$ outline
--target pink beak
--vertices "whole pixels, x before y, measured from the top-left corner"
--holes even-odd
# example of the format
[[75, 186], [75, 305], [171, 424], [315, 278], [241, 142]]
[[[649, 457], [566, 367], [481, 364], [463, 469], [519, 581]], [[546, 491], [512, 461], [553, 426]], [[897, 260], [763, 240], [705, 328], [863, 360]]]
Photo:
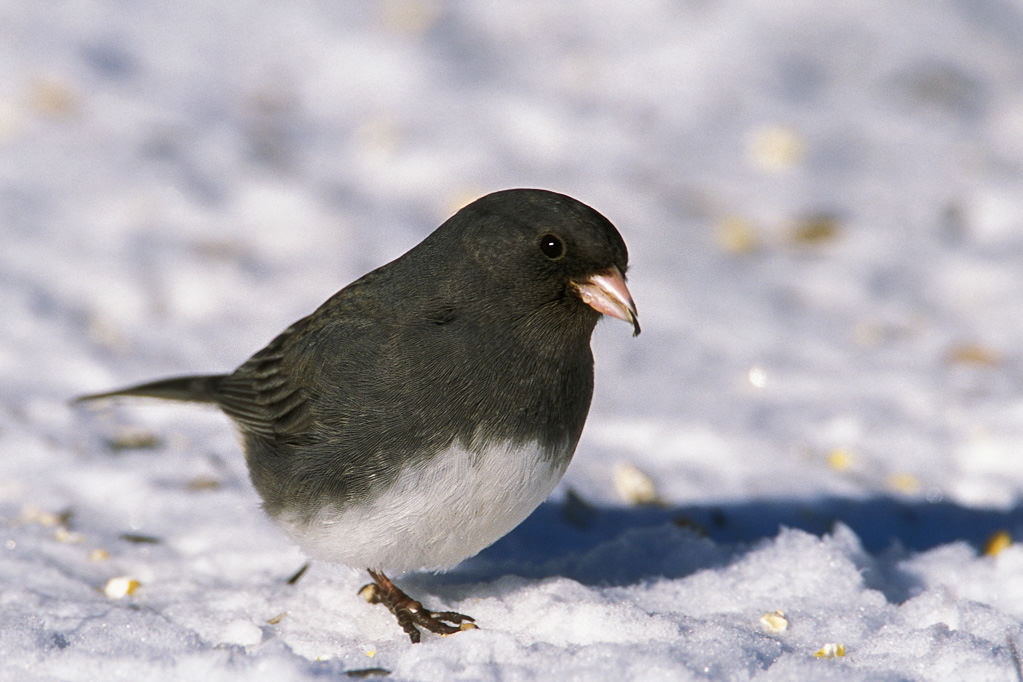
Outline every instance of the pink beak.
[[625, 282], [624, 276], [616, 266], [612, 266], [609, 270], [591, 276], [580, 282], [572, 282], [582, 301], [600, 313], [614, 317], [629, 323], [633, 326], [633, 335], [637, 336], [640, 332], [637, 310]]

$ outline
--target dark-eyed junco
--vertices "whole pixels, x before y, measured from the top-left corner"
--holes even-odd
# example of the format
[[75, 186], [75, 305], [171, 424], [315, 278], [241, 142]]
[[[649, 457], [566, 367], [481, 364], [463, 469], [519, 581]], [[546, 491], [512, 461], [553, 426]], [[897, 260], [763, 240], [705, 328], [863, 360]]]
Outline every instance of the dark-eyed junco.
[[545, 499], [565, 472], [579, 439], [590, 404], [594, 377], [590, 335], [602, 313], [621, 319], [640, 331], [636, 309], [625, 283], [628, 250], [614, 226], [597, 211], [569, 197], [544, 190], [516, 189], [492, 193], [464, 207], [409, 252], [346, 286], [231, 373], [173, 378], [78, 398], [83, 401], [124, 395], [215, 403], [234, 421], [242, 436], [250, 477], [268, 512], [311, 557], [369, 569], [373, 582], [361, 592], [369, 601], [386, 604], [414, 643], [421, 637], [417, 626], [444, 635], [472, 626], [473, 619], [454, 612], [430, 612], [393, 585], [384, 572], [447, 569], [482, 550], [518, 525]]

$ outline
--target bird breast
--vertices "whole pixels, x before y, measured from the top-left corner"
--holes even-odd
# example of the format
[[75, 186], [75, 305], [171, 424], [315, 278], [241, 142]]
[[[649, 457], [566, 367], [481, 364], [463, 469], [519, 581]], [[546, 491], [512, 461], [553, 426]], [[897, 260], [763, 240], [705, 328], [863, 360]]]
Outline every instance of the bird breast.
[[449, 568], [484, 549], [522, 522], [551, 492], [567, 468], [571, 453], [543, 451], [537, 443], [515, 444], [506, 442], [473, 449], [455, 445], [402, 472], [394, 482], [375, 497], [344, 508], [328, 505], [308, 520], [282, 512], [276, 519], [310, 557], [360, 568], [373, 568], [395, 573], [417, 570], [440, 570]]

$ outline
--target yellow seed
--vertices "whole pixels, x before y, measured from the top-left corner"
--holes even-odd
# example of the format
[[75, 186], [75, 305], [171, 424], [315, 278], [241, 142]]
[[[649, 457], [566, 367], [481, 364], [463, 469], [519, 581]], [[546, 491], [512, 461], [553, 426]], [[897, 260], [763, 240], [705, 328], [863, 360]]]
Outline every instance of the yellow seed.
[[104, 594], [111, 599], [120, 599], [126, 596], [132, 595], [140, 585], [138, 581], [126, 576], [119, 576], [108, 580], [103, 590]]
[[828, 466], [832, 469], [840, 472], [850, 470], [854, 459], [852, 453], [847, 450], [839, 448], [834, 450], [828, 455], [827, 460]]
[[149, 449], [155, 449], [161, 445], [160, 438], [154, 433], [143, 429], [123, 427], [111, 436], [106, 439], [106, 444], [108, 448], [114, 451], [133, 450], [140, 449], [144, 450]]
[[987, 556], [995, 556], [1013, 544], [1013, 539], [1010, 533], [1004, 529], [996, 532], [989, 537], [984, 547], [984, 554]]
[[614, 474], [614, 487], [622, 499], [632, 505], [653, 504], [658, 502], [659, 498], [654, 481], [650, 476], [632, 464], [622, 463], [616, 467]]
[[78, 96], [72, 87], [67, 83], [55, 78], [41, 78], [31, 82], [29, 96], [32, 107], [41, 114], [55, 118], [68, 116], [75, 113], [78, 107]]
[[275, 625], [280, 623], [284, 618], [286, 616], [286, 612], [282, 612], [277, 615], [269, 619], [266, 623]]
[[198, 476], [189, 480], [186, 486], [188, 490], [193, 492], [200, 491], [214, 490], [218, 489], [221, 485], [220, 481], [215, 478], [208, 476]]
[[799, 219], [793, 227], [789, 237], [791, 243], [807, 245], [821, 244], [833, 240], [839, 236], [839, 223], [835, 216], [823, 213], [806, 216]]
[[715, 227], [715, 238], [718, 245], [726, 252], [742, 254], [754, 252], [759, 245], [756, 232], [751, 222], [745, 218], [737, 216], [730, 216], [719, 221]]
[[846, 654], [846, 649], [844, 644], [838, 643], [826, 643], [813, 655], [818, 658], [825, 658], [829, 659], [839, 657], [844, 657]]
[[23, 508], [19, 517], [22, 522], [37, 524], [46, 527], [55, 527], [61, 524], [60, 515], [46, 511], [34, 506], [28, 505]]
[[379, 593], [377, 585], [374, 583], [369, 583], [365, 585], [358, 591], [358, 595], [365, 599], [368, 603], [373, 604], [379, 603]]
[[84, 540], [81, 534], [70, 530], [63, 526], [60, 526], [55, 529], [54, 534], [55, 539], [59, 542], [69, 544], [79, 544]]
[[920, 491], [920, 483], [918, 479], [910, 473], [901, 472], [890, 475], [887, 480], [887, 484], [889, 488], [899, 492], [910, 494]]
[[98, 562], [107, 560], [111, 557], [108, 551], [102, 548], [95, 548], [90, 552], [88, 557], [90, 561]]
[[788, 127], [780, 125], [765, 125], [753, 130], [749, 137], [747, 153], [752, 164], [761, 170], [769, 172], [781, 172], [801, 163], [805, 156], [806, 144], [798, 132]]
[[953, 348], [948, 351], [946, 355], [946, 364], [970, 365], [981, 367], [992, 367], [998, 365], [1001, 361], [1001, 357], [998, 352], [989, 348], [975, 344], [965, 344]]
[[777, 611], [766, 613], [760, 617], [760, 622], [766, 631], [773, 633], [780, 633], [786, 631], [788, 627], [788, 621], [784, 614], [781, 610], [775, 610]]

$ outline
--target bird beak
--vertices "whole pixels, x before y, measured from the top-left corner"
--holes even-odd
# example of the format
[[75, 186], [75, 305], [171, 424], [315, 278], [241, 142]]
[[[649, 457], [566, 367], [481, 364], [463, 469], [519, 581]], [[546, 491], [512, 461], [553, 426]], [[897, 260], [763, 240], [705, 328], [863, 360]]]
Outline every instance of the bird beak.
[[639, 335], [640, 329], [636, 307], [621, 272], [616, 266], [612, 266], [609, 270], [592, 275], [581, 282], [571, 282], [572, 286], [577, 292], [582, 301], [598, 312], [617, 318], [631, 324], [633, 328], [633, 336]]

